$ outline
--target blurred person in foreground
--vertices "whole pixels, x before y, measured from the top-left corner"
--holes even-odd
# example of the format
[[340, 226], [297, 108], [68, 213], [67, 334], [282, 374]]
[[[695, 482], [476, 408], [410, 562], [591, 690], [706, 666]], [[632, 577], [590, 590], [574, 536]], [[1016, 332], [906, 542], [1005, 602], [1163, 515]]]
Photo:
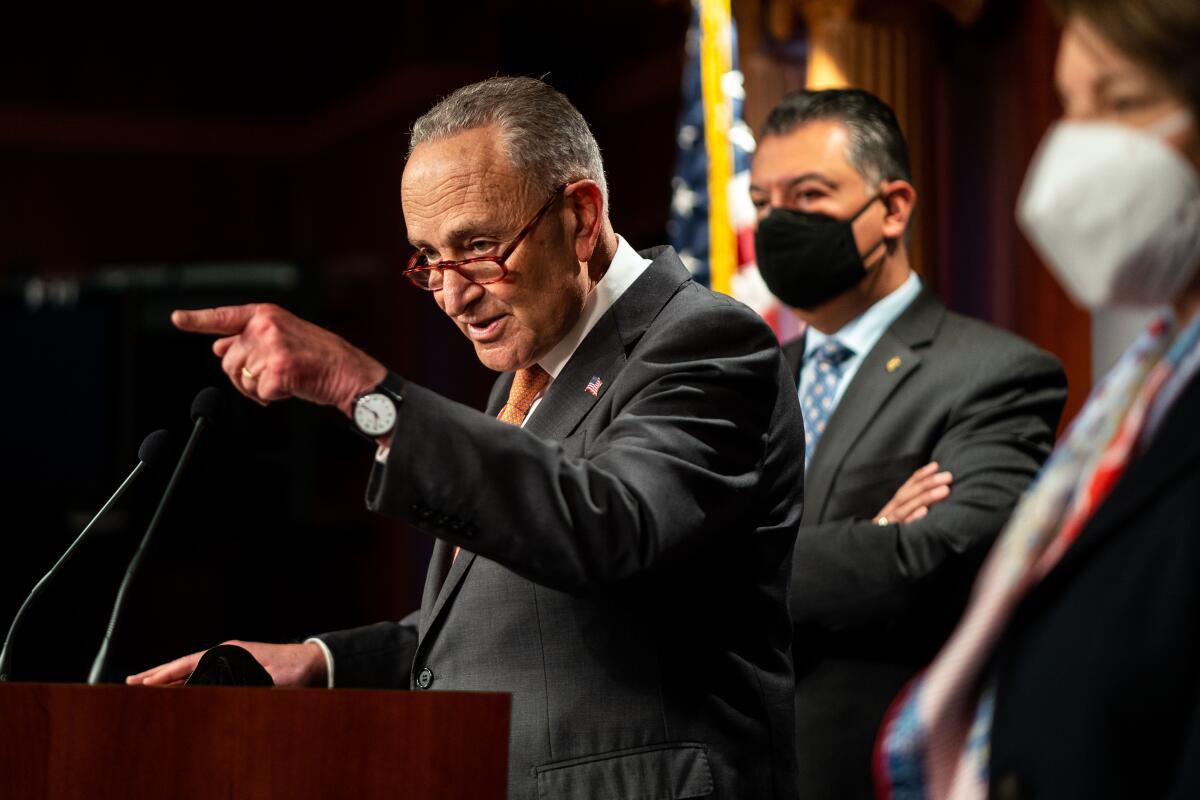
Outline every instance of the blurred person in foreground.
[[770, 112], [751, 166], [751, 196], [761, 214], [755, 238], [759, 266], [767, 285], [809, 325], [803, 336], [784, 345], [803, 408], [807, 437], [806, 496], [793, 565], [790, 605], [794, 623], [798, 771], [801, 796], [819, 798], [871, 798], [871, 755], [877, 731], [892, 698], [939, 651], [961, 614], [978, 567], [1019, 499], [1049, 454], [1066, 396], [1066, 379], [1058, 360], [1014, 335], [947, 310], [910, 267], [906, 235], [916, 201], [905, 140], [892, 110], [876, 96], [854, 88], [791, 94]]
[[[455, 91], [416, 122], [400, 189], [408, 237], [416, 250], [406, 272], [470, 340], [484, 365], [501, 372], [484, 415], [407, 381], [336, 336], [267, 304], [174, 313], [178, 328], [220, 336], [213, 347], [235, 387], [264, 404], [292, 397], [337, 407], [380, 445], [367, 488], [368, 506], [436, 536], [421, 609], [403, 620], [323, 635], [299, 645], [245, 644], [279, 684], [510, 692], [512, 696], [509, 798], [644, 797], [794, 798], [791, 642], [785, 594], [802, 491], [803, 426], [781, 353], [770, 329], [749, 308], [698, 285], [670, 247], [637, 252], [612, 229], [600, 153], [588, 125], [564, 96], [536, 79], [496, 78]], [[198, 659], [194, 654], [130, 678], [130, 683], [165, 684], [185, 678]]]
[[1023, 229], [1075, 300], [1087, 308], [1160, 307], [1162, 312], [1095, 389], [1007, 526], [980, 575], [967, 614], [933, 665], [897, 699], [880, 734], [877, 766], [881, 798], [1200, 798], [1200, 434], [1196, 422], [1200, 398], [1200, 93], [1200, 4], [1192, 0], [1053, 0], [1064, 25], [1055, 72], [1064, 116], [1048, 133], [1025, 179], [1016, 214]]

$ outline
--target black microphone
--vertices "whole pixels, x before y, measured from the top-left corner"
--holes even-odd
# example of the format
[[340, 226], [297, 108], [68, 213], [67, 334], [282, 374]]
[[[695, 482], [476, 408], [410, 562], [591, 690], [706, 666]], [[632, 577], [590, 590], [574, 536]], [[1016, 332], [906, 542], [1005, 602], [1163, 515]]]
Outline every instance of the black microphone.
[[204, 653], [186, 682], [187, 686], [250, 686], [271, 687], [275, 685], [270, 675], [248, 650], [236, 645], [225, 644], [215, 646]]
[[164, 430], [157, 430], [147, 436], [139, 448], [137, 465], [46, 574], [37, 582], [20, 607], [10, 626], [0, 653], [0, 682], [8, 681], [11, 664], [11, 646], [33, 602], [75, 553], [94, 525], [123, 494], [139, 473], [146, 467], [156, 471], [166, 463], [169, 447], [169, 434]]
[[222, 393], [214, 387], [207, 387], [196, 395], [191, 408], [191, 416], [194, 426], [152, 518], [119, 586], [105, 634], [91, 668], [87, 682], [91, 686], [100, 681], [106, 665], [110, 643], [121, 615], [129, 587], [143, 559], [149, 542], [158, 526], [164, 511], [186, 466], [189, 462], [201, 431], [210, 426], [218, 427], [224, 413], [225, 399]]

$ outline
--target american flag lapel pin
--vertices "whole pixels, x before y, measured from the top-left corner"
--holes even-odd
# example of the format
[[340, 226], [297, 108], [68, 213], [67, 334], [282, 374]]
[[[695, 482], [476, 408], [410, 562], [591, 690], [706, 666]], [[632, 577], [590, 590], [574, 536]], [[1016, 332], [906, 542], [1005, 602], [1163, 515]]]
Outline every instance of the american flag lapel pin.
[[599, 392], [603, 384], [603, 380], [598, 376], [593, 376], [590, 381], [585, 387], [585, 391], [594, 396], [598, 397]]

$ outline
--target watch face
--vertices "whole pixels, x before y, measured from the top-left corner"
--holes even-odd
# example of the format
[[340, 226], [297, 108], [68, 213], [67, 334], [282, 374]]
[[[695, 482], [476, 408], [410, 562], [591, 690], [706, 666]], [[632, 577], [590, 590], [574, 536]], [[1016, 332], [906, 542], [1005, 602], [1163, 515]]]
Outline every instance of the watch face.
[[370, 436], [378, 436], [388, 433], [394, 426], [396, 419], [396, 406], [391, 398], [381, 393], [372, 393], [360, 397], [354, 406], [354, 420], [359, 429]]

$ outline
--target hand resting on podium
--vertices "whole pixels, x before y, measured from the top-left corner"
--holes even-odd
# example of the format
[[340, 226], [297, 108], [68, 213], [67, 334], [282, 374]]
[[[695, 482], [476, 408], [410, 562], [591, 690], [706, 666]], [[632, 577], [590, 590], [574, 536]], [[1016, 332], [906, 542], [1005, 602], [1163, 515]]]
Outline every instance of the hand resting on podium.
[[[327, 670], [325, 658], [319, 646], [313, 643], [291, 644], [274, 644], [231, 640], [223, 644], [237, 645], [249, 651], [270, 675], [276, 686], [288, 686], [295, 687], [327, 685]], [[161, 686], [181, 686], [187, 680], [206, 651], [199, 651], [127, 677], [125, 682], [130, 685]]]

